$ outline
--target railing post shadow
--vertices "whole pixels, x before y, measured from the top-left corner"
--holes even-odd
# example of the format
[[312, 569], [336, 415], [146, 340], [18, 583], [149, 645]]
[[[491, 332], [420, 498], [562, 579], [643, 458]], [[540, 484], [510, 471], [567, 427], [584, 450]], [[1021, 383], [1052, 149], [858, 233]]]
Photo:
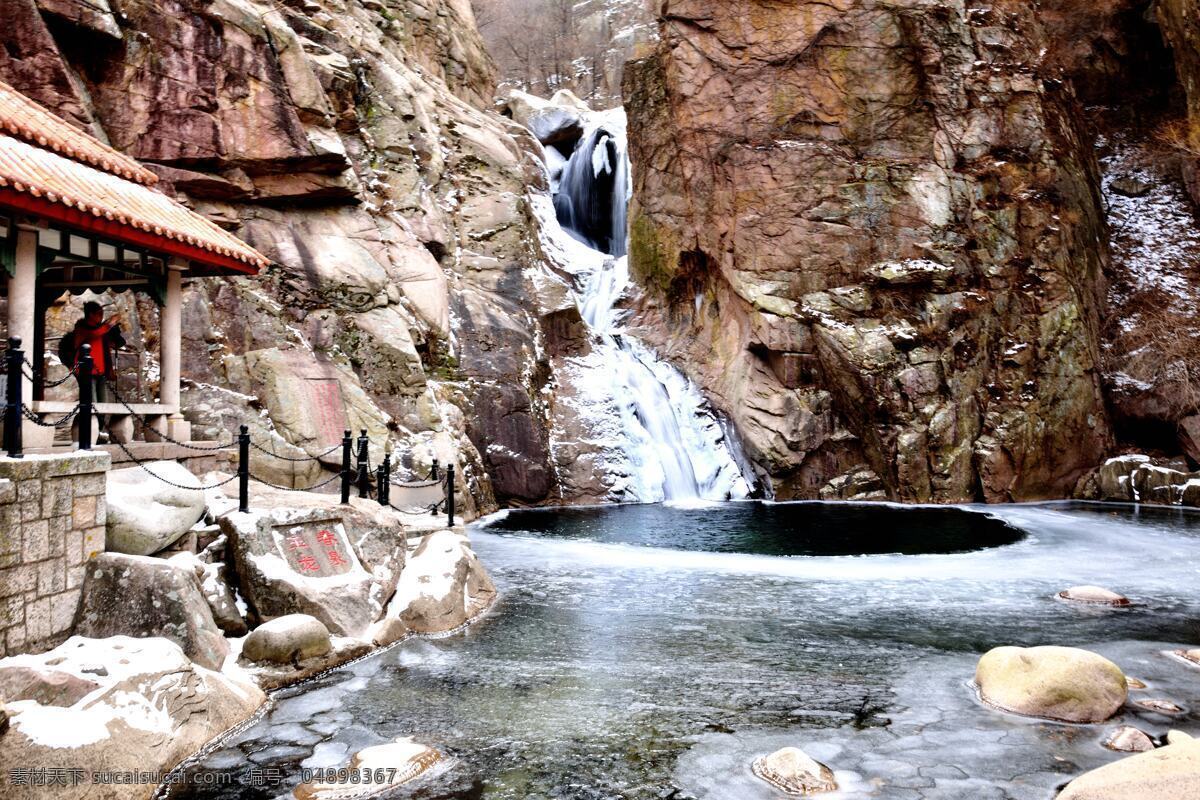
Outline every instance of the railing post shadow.
[[446, 466], [446, 505], [448, 517], [448, 526], [453, 528], [455, 513], [455, 472], [453, 463]]
[[342, 444], [341, 499], [341, 504], [349, 504], [350, 500], [351, 470], [351, 456], [353, 443], [350, 429], [345, 429]]
[[20, 337], [11, 337], [8, 341], [8, 347], [6, 355], [7, 383], [7, 390], [4, 420], [4, 448], [10, 458], [22, 458], [22, 367], [24, 359]]
[[369, 455], [369, 442], [366, 429], [362, 429], [358, 441], [357, 464], [357, 475], [358, 497], [367, 499], [370, 495], [371, 481], [368, 467]]
[[249, 505], [248, 488], [250, 473], [250, 440], [249, 429], [247, 425], [241, 425], [238, 437], [238, 451], [239, 455], [238, 468], [239, 502], [239, 511], [243, 513], [249, 513]]
[[77, 368], [77, 376], [79, 387], [79, 406], [77, 430], [78, 434], [78, 450], [92, 450], [93, 434], [93, 420], [94, 406], [93, 383], [94, 360], [91, 354], [91, 345], [83, 344], [80, 349], [81, 355]]

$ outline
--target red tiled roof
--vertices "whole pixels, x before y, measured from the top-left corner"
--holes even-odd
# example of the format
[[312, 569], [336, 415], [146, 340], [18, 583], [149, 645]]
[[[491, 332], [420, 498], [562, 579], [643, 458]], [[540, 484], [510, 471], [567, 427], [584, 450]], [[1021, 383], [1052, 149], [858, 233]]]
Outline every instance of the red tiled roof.
[[132, 158], [103, 143], [51, 113], [4, 82], [0, 81], [0, 130], [34, 145], [145, 185], [154, 185], [158, 177]]
[[149, 186], [158, 178], [138, 163], [52, 115], [4, 83], [0, 81], [0, 203], [17, 206], [122, 238], [122, 229], [136, 229], [123, 238], [136, 243], [170, 251], [215, 267], [253, 273], [269, 264], [268, 259], [230, 233]]

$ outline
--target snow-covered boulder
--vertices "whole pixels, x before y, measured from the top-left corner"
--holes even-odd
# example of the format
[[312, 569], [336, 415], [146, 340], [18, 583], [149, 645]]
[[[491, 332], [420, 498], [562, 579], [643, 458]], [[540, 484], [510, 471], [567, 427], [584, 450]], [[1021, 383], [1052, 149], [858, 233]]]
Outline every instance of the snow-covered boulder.
[[1116, 713], [1126, 701], [1128, 690], [1126, 678], [1117, 665], [1095, 653], [1077, 648], [1050, 646], [1028, 648], [1000, 647], [989, 651], [978, 662], [975, 679], [982, 700], [998, 708], [1023, 715], [1077, 723], [1092, 723], [1104, 721]]
[[1176, 504], [1180, 502], [1183, 488], [1196, 475], [1162, 466], [1147, 464], [1141, 466], [1132, 474], [1131, 481], [1135, 494], [1134, 499], [1145, 503]]
[[583, 135], [584, 128], [582, 115], [583, 111], [565, 99], [560, 103], [515, 90], [508, 96], [506, 106], [514, 121], [528, 128], [539, 141], [546, 145], [577, 139]]
[[216, 624], [224, 634], [235, 638], [246, 635], [248, 628], [239, 611], [233, 594], [225, 579], [226, 565], [220, 561], [205, 563], [193, 554], [184, 552], [173, 556], [168, 560], [172, 563], [195, 572], [205, 599], [208, 604]]
[[303, 783], [294, 790], [295, 800], [355, 800], [361, 798], [374, 797], [390, 789], [411, 781], [424, 773], [444, 758], [439, 751], [414, 741], [411, 737], [404, 737], [391, 742], [366, 748], [356, 753], [350, 760], [349, 771], [364, 778], [363, 782], [356, 786], [340, 781], [327, 783], [317, 782]]
[[1086, 773], [1072, 781], [1058, 796], [1057, 800], [1130, 800], [1144, 798], [1156, 800], [1194, 800], [1200, 796], [1200, 740], [1181, 739], [1161, 748], [1127, 757]]
[[345, 636], [361, 636], [379, 614], [378, 606], [372, 604], [373, 577], [362, 565], [348, 538], [343, 523], [327, 509], [297, 509], [277, 508], [260, 512], [230, 513], [220, 519], [221, 531], [228, 535], [242, 594], [254, 618], [261, 622], [291, 614], [308, 614], [318, 619], [333, 633]]
[[[393, 509], [381, 506], [374, 500], [352, 497], [349, 505], [343, 506], [336, 495], [288, 492], [254, 482], [252, 490], [257, 508], [324, 509], [327, 514], [339, 517], [360, 564], [371, 574], [373, 581], [370, 597], [374, 618], [381, 616], [387, 600], [393, 592], [404, 563], [407, 547], [406, 534], [401, 515]], [[220, 510], [212, 519], [219, 522], [220, 518], [236, 512], [236, 501], [228, 502], [218, 489], [208, 493], [209, 511]], [[229, 477], [218, 472], [205, 477], [205, 483], [216, 483]]]
[[[175, 461], [158, 461], [146, 465], [146, 470], [139, 467], [111, 471], [107, 474], [106, 495], [107, 505], [106, 550], [134, 555], [150, 555], [168, 547], [181, 537], [203, 517], [206, 505], [200, 481], [184, 467]], [[153, 476], [178, 485], [173, 486]]]
[[176, 643], [195, 662], [211, 669], [220, 669], [230, 647], [215, 622], [194, 570], [171, 560], [104, 552], [88, 562], [74, 631], [77, 635], [95, 638], [122, 635], [136, 637], [164, 637]]
[[839, 788], [834, 775], [829, 767], [813, 759], [797, 747], [786, 747], [768, 755], [760, 757], [753, 762], [752, 769], [755, 775], [787, 794], [798, 795], [807, 795], [835, 791]]
[[404, 627], [418, 633], [444, 632], [460, 627], [486, 610], [495, 598], [496, 590], [485, 569], [471, 548], [468, 538], [464, 534], [444, 529], [427, 535], [405, 566], [387, 610], [387, 616], [403, 623]]
[[316, 618], [303, 614], [292, 614], [267, 621], [250, 633], [246, 638], [242, 648], [242, 656], [251, 661], [290, 664], [327, 654], [332, 648], [329, 630]]
[[0, 775], [8, 776], [11, 769], [41, 765], [78, 767], [84, 771], [84, 782], [77, 786], [23, 786], [18, 793], [22, 800], [69, 797], [73, 800], [138, 800], [151, 797], [158, 787], [152, 783], [117, 786], [91, 784], [91, 771], [124, 772], [167, 771], [219, 734], [249, 718], [267, 698], [254, 684], [195, 665], [176, 644], [163, 638], [139, 639], [121, 636], [98, 640], [75, 636], [48, 653], [0, 658], [0, 668], [25, 667], [40, 671], [57, 670], [97, 684], [97, 688], [67, 707], [43, 704], [34, 699], [12, 698], [6, 700], [11, 725], [0, 744]]
[[1136, 454], [1115, 457], [1110, 459], [1103, 464], [1099, 470], [1097, 478], [1101, 500], [1128, 501], [1133, 499], [1133, 487], [1131, 481], [1131, 477], [1136, 470], [1143, 465], [1148, 464], [1150, 460], [1148, 456]]

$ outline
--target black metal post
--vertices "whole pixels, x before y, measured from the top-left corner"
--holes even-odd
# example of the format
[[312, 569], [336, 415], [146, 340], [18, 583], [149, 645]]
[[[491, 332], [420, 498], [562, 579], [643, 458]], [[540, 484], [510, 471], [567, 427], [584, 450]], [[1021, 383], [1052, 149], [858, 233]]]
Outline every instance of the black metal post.
[[358, 497], [367, 499], [370, 495], [371, 481], [368, 465], [369, 456], [367, 431], [362, 429], [358, 440], [357, 471]]
[[390, 453], [386, 453], [384, 459], [382, 469], [382, 479], [379, 486], [379, 500], [380, 504], [385, 506], [390, 505], [391, 465]]
[[430, 480], [439, 480], [439, 462], [437, 458], [432, 459], [432, 463], [430, 475]]
[[386, 481], [387, 463], [389, 457], [385, 454], [384, 462], [379, 465], [376, 470], [377, 500], [381, 506], [387, 506], [386, 489]]
[[4, 448], [10, 458], [22, 458], [22, 374], [23, 354], [20, 337], [13, 337], [8, 340], [8, 348], [6, 356], [7, 380], [7, 398], [4, 417]]
[[351, 463], [352, 445], [351, 430], [345, 430], [342, 444], [341, 499], [341, 504], [349, 504], [350, 496], [351, 474]]
[[446, 505], [448, 516], [448, 523], [449, 527], [454, 527], [455, 505], [454, 491], [455, 493], [454, 468], [453, 463], [446, 466]]
[[239, 460], [238, 465], [239, 511], [243, 513], [249, 513], [249, 498], [248, 494], [250, 473], [250, 437], [248, 425], [241, 425], [238, 437]]
[[77, 376], [79, 387], [79, 407], [77, 428], [78, 432], [78, 448], [83, 451], [92, 449], [93, 433], [93, 417], [94, 409], [93, 382], [94, 360], [91, 354], [91, 345], [83, 344], [80, 349], [81, 355], [79, 359]]

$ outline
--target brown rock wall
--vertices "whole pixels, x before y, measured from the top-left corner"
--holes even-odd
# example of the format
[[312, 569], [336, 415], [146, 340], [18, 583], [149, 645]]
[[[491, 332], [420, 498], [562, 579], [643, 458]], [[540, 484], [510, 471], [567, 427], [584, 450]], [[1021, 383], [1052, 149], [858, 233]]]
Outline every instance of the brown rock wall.
[[660, 47], [626, 73], [636, 190], [631, 212], [631, 270], [648, 289], [640, 305], [642, 330], [699, 380], [740, 428], [750, 457], [767, 468], [779, 497], [814, 497], [859, 454], [893, 498], [908, 500], [1027, 499], [1064, 494], [1103, 455], [1110, 438], [1097, 372], [1105, 237], [1094, 158], [1076, 123], [1077, 103], [1070, 88], [1039, 63], [1047, 39], [1036, 13], [1020, 2], [983, 6], [862, 0], [816, 3], [759, 0], [717, 5], [681, 0], [663, 4]]

